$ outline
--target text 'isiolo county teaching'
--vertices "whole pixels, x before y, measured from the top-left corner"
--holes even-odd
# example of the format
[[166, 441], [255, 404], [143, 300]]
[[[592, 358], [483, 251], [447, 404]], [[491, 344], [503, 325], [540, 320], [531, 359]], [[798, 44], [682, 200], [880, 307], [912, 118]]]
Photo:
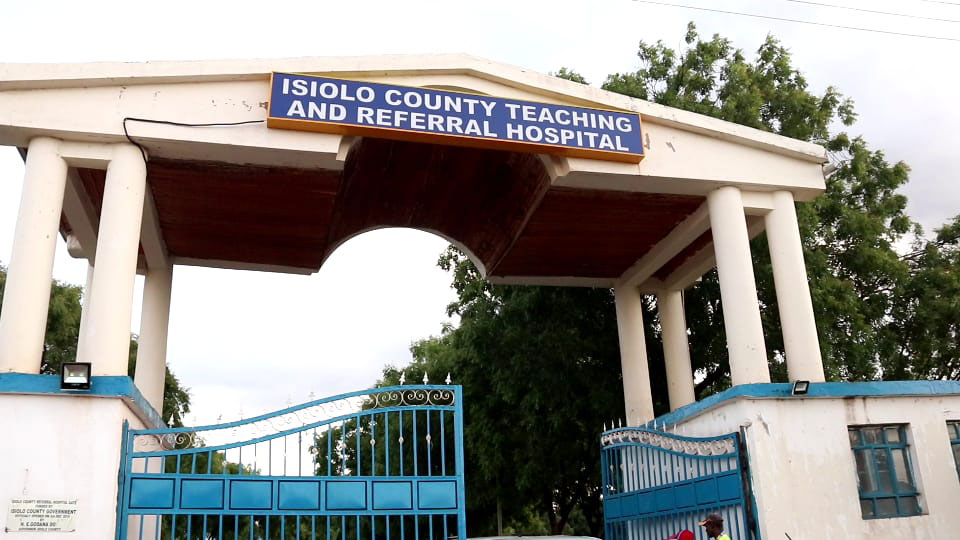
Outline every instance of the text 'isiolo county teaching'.
[[282, 73], [273, 73], [267, 126], [277, 128], [369, 136], [393, 139], [542, 153], [638, 163], [644, 156], [639, 114], [533, 102], [456, 92]]

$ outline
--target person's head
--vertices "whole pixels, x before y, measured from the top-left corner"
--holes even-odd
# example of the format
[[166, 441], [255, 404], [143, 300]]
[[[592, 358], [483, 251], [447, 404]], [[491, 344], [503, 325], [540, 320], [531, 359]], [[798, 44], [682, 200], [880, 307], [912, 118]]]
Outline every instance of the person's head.
[[695, 540], [695, 536], [693, 532], [689, 530], [683, 530], [679, 532], [670, 536], [667, 540]]
[[699, 522], [699, 525], [704, 527], [708, 536], [715, 537], [722, 533], [723, 529], [723, 517], [715, 513], [707, 515], [705, 519]]

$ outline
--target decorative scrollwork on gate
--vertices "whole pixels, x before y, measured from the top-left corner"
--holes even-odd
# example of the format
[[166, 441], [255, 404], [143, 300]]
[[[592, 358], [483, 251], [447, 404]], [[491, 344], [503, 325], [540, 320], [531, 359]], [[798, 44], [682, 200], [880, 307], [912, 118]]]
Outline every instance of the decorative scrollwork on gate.
[[150, 433], [136, 434], [133, 439], [133, 451], [146, 453], [164, 450], [195, 448], [207, 445], [234, 443], [322, 424], [328, 421], [343, 422], [336, 419], [354, 415], [366, 415], [378, 409], [432, 406], [453, 407], [456, 403], [456, 395], [453, 390], [435, 386], [409, 386], [378, 389], [313, 401], [269, 414], [229, 423], [192, 428], [188, 430], [167, 432], [160, 434]]
[[610, 446], [627, 443], [641, 444], [679, 453], [704, 456], [720, 456], [734, 453], [736, 449], [734, 439], [725, 437], [712, 440], [696, 440], [640, 428], [624, 428], [604, 433], [601, 437], [601, 445]]
[[372, 409], [401, 406], [413, 406], [434, 405], [451, 406], [455, 404], [455, 394], [449, 390], [440, 390], [416, 389], [414, 390], [401, 390], [389, 391], [378, 393], [372, 395], [373, 403]]
[[152, 452], [165, 450], [191, 448], [196, 446], [198, 441], [195, 432], [177, 432], [175, 433], [153, 434], [142, 434], [138, 435], [133, 438], [133, 452]]

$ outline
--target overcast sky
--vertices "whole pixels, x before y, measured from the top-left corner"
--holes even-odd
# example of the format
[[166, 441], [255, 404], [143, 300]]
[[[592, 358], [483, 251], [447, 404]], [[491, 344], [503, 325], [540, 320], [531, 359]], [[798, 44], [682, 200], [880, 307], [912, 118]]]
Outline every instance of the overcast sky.
[[[849, 132], [862, 135], [892, 161], [904, 160], [914, 169], [907, 193], [911, 215], [930, 230], [960, 211], [955, 159], [960, 111], [955, 102], [960, 76], [952, 66], [960, 52], [960, 24], [851, 11], [786, 0], [663, 0], [670, 3], [825, 23], [945, 37], [955, 41], [912, 38], [694, 10], [634, 1], [485, 1], [321, 2], [167, 1], [163, 3], [34, 1], [5, 3], [0, 10], [0, 63], [131, 61], [463, 52], [543, 72], [569, 67], [599, 86], [607, 74], [638, 69], [637, 42], [662, 40], [670, 46], [681, 47], [687, 21], [695, 21], [703, 36], [719, 33], [751, 55], [769, 32], [781, 39], [816, 93], [831, 85], [855, 100], [860, 119]], [[311, 391], [319, 396], [371, 386], [384, 364], [408, 363], [410, 342], [440, 332], [445, 306], [453, 297], [448, 277], [434, 265], [446, 242], [423, 232], [384, 229], [356, 237], [334, 253], [320, 273], [308, 277], [179, 267], [175, 270], [168, 354], [169, 365], [192, 392], [196, 423], [259, 412], [306, 400]], [[23, 163], [15, 149], [0, 147], [0, 265], [9, 259], [23, 175]], [[921, 0], [826, 0], [822, 3], [960, 21], [960, 6]], [[60, 242], [54, 273], [56, 279], [82, 285], [87, 263], [70, 259]], [[134, 309], [133, 332], [139, 328], [139, 304]]]

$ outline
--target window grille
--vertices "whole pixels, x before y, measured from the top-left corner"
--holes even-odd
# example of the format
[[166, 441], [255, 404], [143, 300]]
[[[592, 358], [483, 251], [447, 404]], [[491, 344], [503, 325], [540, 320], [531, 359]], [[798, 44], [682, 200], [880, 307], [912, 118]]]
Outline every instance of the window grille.
[[947, 424], [951, 447], [957, 470], [958, 478], [960, 478], [960, 421], [948, 421]]
[[906, 425], [871, 425], [869, 426], [852, 426], [848, 428], [849, 439], [856, 466], [861, 510], [863, 519], [898, 517], [918, 515], [922, 513], [908, 449]]

